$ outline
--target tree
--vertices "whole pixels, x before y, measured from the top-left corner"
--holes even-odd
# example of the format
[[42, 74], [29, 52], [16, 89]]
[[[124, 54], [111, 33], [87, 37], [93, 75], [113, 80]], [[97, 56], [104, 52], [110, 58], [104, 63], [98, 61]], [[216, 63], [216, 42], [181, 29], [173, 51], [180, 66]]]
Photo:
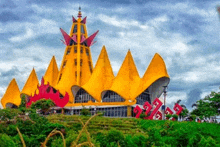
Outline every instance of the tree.
[[44, 99], [40, 99], [42, 100], [39, 100], [31, 104], [31, 108], [34, 109], [40, 109], [43, 114], [45, 115], [51, 107], [55, 106], [54, 102], [52, 100], [48, 99], [49, 100]]
[[26, 99], [24, 94], [22, 94], [21, 101], [21, 102], [18, 108], [21, 108], [26, 107]]
[[203, 99], [200, 100], [196, 102], [197, 103], [192, 106], [196, 106], [196, 109], [195, 109], [190, 113], [200, 117], [201, 118], [209, 118], [209, 120], [211, 116], [214, 116], [219, 115], [219, 110], [218, 110], [220, 107], [220, 93], [218, 92], [219, 93], [214, 92], [210, 92], [212, 93], [210, 94]]

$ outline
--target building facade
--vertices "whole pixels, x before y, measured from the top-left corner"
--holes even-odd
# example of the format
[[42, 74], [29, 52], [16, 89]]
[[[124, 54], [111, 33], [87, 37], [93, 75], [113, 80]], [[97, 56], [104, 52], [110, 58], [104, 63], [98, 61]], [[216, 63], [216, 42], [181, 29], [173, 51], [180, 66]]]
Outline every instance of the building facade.
[[41, 94], [43, 99], [44, 94], [49, 93], [50, 89], [53, 90], [52, 94], [59, 93], [60, 99], [61, 101], [64, 95], [68, 95], [69, 100], [64, 107], [64, 112], [71, 114], [80, 114], [80, 110], [84, 107], [90, 108], [92, 114], [98, 111], [103, 111], [105, 116], [122, 117], [132, 116], [132, 109], [137, 105], [143, 106], [143, 105], [147, 100], [149, 103], [153, 102], [156, 97], [160, 97], [164, 89], [164, 86], [167, 86], [170, 80], [169, 76], [167, 72], [165, 63], [160, 55], [156, 53], [150, 63], [143, 77], [140, 77], [130, 50], [128, 50], [127, 54], [116, 76], [114, 75], [105, 46], [102, 49], [95, 66], [93, 67], [92, 58], [90, 48], [95, 42], [93, 41], [98, 32], [98, 31], [90, 36], [88, 36], [86, 24], [86, 17], [82, 19], [81, 9], [79, 11], [77, 20], [73, 16], [72, 21], [73, 21], [70, 33], [68, 34], [62, 29], [60, 29], [64, 38], [63, 42], [66, 46], [60, 68], [58, 69], [55, 57], [53, 56], [43, 78], [44, 79], [42, 84], [48, 85], [44, 92], [39, 91], [39, 82], [35, 70], [33, 69], [22, 90], [20, 91], [14, 78], [9, 85], [4, 95], [1, 100], [1, 102], [4, 108], [9, 107], [15, 107], [20, 105], [22, 95], [26, 96], [27, 101], [31, 101], [34, 96]]

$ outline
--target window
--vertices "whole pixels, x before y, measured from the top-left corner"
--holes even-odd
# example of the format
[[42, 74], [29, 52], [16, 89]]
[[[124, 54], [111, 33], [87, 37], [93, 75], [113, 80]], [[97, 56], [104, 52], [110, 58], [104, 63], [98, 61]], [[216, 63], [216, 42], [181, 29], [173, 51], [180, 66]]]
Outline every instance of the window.
[[60, 74], [59, 81], [61, 80], [62, 74]]
[[77, 46], [74, 46], [74, 53], [77, 53]]
[[77, 71], [75, 71], [75, 77], [77, 77]]
[[74, 45], [74, 42], [71, 38], [70, 43], [69, 45], [71, 46]]
[[82, 77], [82, 72], [80, 70], [80, 77]]
[[74, 59], [75, 65], [76, 67], [77, 65], [77, 59]]
[[85, 34], [85, 31], [83, 25], [81, 25], [81, 33]]
[[119, 95], [116, 93], [112, 91], [107, 91], [104, 96], [102, 100], [102, 102], [123, 102], [126, 100], [124, 99]]
[[74, 102], [77, 103], [87, 103], [89, 101], [95, 102], [95, 99], [90, 95], [83, 89], [82, 88], [77, 92]]
[[64, 61], [63, 65], [63, 69], [66, 65], [66, 62], [68, 61]]
[[67, 50], [66, 55], [70, 54], [71, 48], [70, 46]]
[[89, 56], [89, 51], [90, 50], [86, 49], [86, 55]]
[[92, 72], [92, 66], [90, 60], [89, 62], [89, 66], [91, 74]]
[[83, 47], [81, 47], [80, 52], [83, 53]]
[[80, 66], [82, 66], [83, 62], [82, 58], [81, 60], [80, 58]]
[[77, 25], [75, 25], [74, 28], [73, 33], [76, 33], [77, 31]]
[[136, 104], [144, 105], [144, 104], [147, 100], [150, 104], [151, 103], [149, 91], [147, 88], [145, 91], [136, 98], [136, 102], [137, 100]]

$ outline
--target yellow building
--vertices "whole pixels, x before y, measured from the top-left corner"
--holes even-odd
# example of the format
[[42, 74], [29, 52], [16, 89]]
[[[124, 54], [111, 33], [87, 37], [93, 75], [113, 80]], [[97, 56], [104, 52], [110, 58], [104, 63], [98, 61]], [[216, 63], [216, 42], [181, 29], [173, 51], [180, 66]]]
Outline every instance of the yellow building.
[[[54, 56], [53, 56], [44, 76], [44, 84], [49, 83], [53, 89], [58, 90], [63, 96], [67, 92], [69, 95], [69, 101], [65, 107], [65, 112], [72, 114], [79, 114], [82, 107], [90, 107], [91, 112], [95, 114], [95, 111], [106, 111], [105, 116], [131, 116], [133, 107], [137, 105], [142, 105], [147, 101], [151, 103], [156, 97], [160, 97], [164, 89], [164, 86], [167, 86], [170, 80], [166, 68], [165, 64], [161, 56], [156, 53], [150, 63], [143, 77], [140, 77], [130, 50], [129, 49], [126, 56], [117, 75], [114, 76], [111, 64], [105, 47], [104, 45], [94, 68], [93, 67], [92, 58], [90, 48], [96, 35], [97, 35], [98, 31], [88, 37], [86, 25], [86, 17], [81, 19], [82, 15], [79, 9], [78, 19], [72, 18], [73, 22], [70, 33], [68, 34], [62, 29], [60, 29], [64, 38], [63, 42], [66, 46], [62, 62], [59, 70]], [[25, 95], [27, 98], [38, 93], [38, 86], [39, 84], [37, 76], [34, 69], [33, 69], [28, 79], [21, 92], [20, 92], [15, 80], [14, 78], [9, 85], [4, 96], [2, 97], [1, 102], [4, 108], [7, 107], [15, 107], [19, 105], [21, 100], [21, 95]]]

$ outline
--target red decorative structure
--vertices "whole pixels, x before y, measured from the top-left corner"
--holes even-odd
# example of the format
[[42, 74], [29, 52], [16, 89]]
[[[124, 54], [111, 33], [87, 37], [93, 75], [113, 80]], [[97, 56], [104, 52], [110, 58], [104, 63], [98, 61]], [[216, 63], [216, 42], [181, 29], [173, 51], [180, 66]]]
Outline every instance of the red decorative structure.
[[162, 113], [159, 111], [157, 111], [156, 116], [155, 114], [156, 119], [161, 120], [162, 120]]
[[134, 109], [133, 112], [137, 115], [134, 117], [139, 118], [141, 113], [142, 113], [143, 110], [137, 105]]
[[71, 38], [61, 27], [60, 30], [63, 36], [65, 41], [61, 40], [67, 47], [70, 43]]
[[41, 84], [42, 85], [38, 86], [39, 94], [36, 94], [36, 90], [34, 96], [30, 96], [29, 100], [26, 105], [26, 107], [28, 107], [33, 103], [31, 102], [35, 102], [41, 99], [50, 99], [54, 102], [56, 106], [60, 107], [64, 107], [68, 102], [69, 100], [69, 96], [67, 92], [66, 93], [64, 97], [60, 97], [60, 92], [57, 90], [55, 93], [53, 87], [50, 86], [49, 83], [45, 85], [44, 84], [44, 80], [42, 76]]
[[97, 31], [89, 37], [86, 39], [82, 41], [81, 42], [81, 43], [85, 42], [87, 45], [89, 47], [95, 43], [93, 41], [95, 37], [99, 31], [100, 30]]
[[157, 106], [156, 107], [148, 118], [149, 119], [153, 119], [154, 116], [162, 105], [162, 103], [157, 97], [153, 102], [153, 106]]
[[177, 115], [178, 115], [182, 112], [183, 108], [177, 103], [173, 106], [175, 107], [173, 108]]
[[[145, 114], [148, 115], [150, 111], [153, 107], [154, 105], [155, 107], [155, 108], [152, 113], [147, 117], [143, 119], [153, 119], [155, 115], [156, 120], [157, 119], [162, 120], [162, 114], [159, 110], [162, 105], [162, 102], [157, 98], [153, 101], [152, 106], [149, 102], [145, 102], [143, 106], [144, 110], [145, 110]], [[139, 118], [140, 116], [140, 115], [143, 111], [138, 105], [134, 108], [133, 112], [137, 115], [134, 117]], [[179, 115], [183, 109], [177, 102], [174, 107], [174, 111], [175, 111], [177, 115]], [[166, 116], [168, 114], [173, 114], [173, 112], [168, 106], [165, 111]], [[175, 118], [171, 119], [174, 120], [174, 119]]]
[[86, 17], [80, 22], [86, 24], [86, 18], [88, 17]]
[[78, 21], [72, 16], [72, 19], [73, 23]]
[[171, 114], [172, 116], [173, 112], [168, 106], [165, 111], [166, 116], [167, 114]]
[[148, 115], [148, 114], [152, 108], [152, 107], [149, 102], [145, 102], [143, 106], [143, 107], [145, 110], [145, 114]]

